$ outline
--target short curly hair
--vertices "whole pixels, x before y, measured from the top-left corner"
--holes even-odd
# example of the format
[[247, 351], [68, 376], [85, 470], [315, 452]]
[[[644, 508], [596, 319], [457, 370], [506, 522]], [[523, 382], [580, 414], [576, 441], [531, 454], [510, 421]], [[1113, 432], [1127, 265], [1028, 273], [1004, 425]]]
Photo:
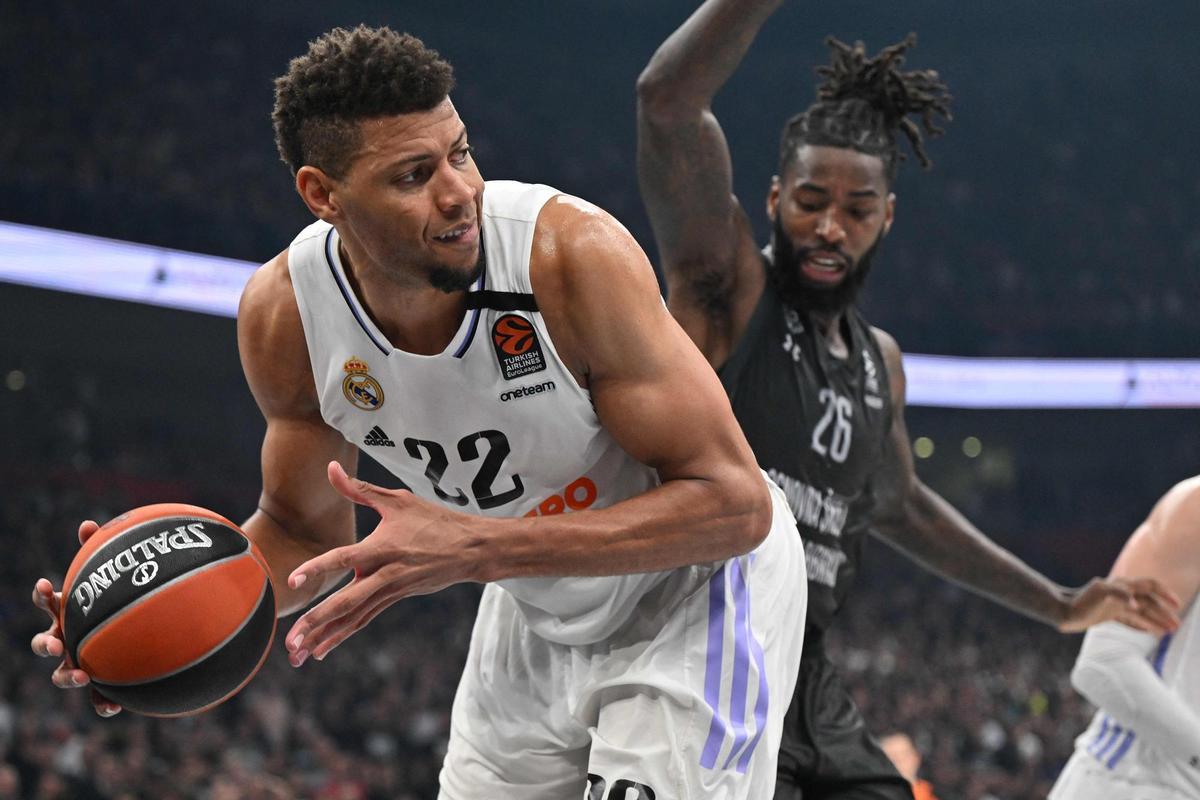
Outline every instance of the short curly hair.
[[294, 174], [304, 165], [312, 165], [337, 178], [343, 177], [361, 146], [361, 134], [357, 123], [365, 119], [431, 110], [444, 100], [455, 86], [452, 66], [414, 36], [395, 32], [388, 27], [372, 28], [361, 25], [353, 29], [335, 28], [310, 43], [306, 54], [292, 60], [286, 73], [275, 80], [275, 103], [272, 116], [277, 149]]

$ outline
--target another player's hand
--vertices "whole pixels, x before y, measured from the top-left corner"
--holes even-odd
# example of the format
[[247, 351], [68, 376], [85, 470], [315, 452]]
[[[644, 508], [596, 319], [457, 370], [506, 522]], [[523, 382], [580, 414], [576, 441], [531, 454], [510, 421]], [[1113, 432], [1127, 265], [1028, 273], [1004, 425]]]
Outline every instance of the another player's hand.
[[407, 491], [386, 489], [348, 476], [337, 461], [329, 463], [328, 477], [335, 489], [353, 502], [373, 508], [381, 517], [381, 522], [371, 534], [353, 545], [336, 548], [306, 562], [291, 573], [287, 582], [292, 589], [352, 570], [354, 579], [301, 616], [284, 638], [291, 664], [299, 667], [310, 655], [319, 660], [391, 605], [404, 597], [436, 592], [452, 584], [472, 580], [475, 563], [471, 561], [470, 534], [466, 526], [471, 518], [420, 498]]
[[1177, 630], [1179, 623], [1178, 613], [1180, 606], [1178, 598], [1158, 580], [1151, 578], [1109, 578], [1093, 578], [1083, 587], [1074, 591], [1069, 599], [1070, 607], [1067, 617], [1060, 623], [1059, 630], [1063, 632], [1079, 632], [1101, 622], [1115, 621], [1159, 636]]
[[[51, 582], [44, 577], [36, 582], [32, 597], [34, 605], [46, 612], [52, 620], [50, 627], [45, 631], [34, 636], [31, 643], [32, 651], [39, 656], [63, 659], [51, 676], [53, 684], [60, 688], [76, 688], [86, 686], [90, 679], [87, 673], [75, 667], [65, 655], [65, 647], [59, 622], [62, 597], [60, 592], [56, 592]], [[93, 688], [91, 700], [96, 713], [104, 717], [111, 717], [121, 710], [120, 706], [106, 699]], [[98, 524], [91, 520], [81, 523], [78, 532], [79, 543], [84, 544], [99, 528]]]

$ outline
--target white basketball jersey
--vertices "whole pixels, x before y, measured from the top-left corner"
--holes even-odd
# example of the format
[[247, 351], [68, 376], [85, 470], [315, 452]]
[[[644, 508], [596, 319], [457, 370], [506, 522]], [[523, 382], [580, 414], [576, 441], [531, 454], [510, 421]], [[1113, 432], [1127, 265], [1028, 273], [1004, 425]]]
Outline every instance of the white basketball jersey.
[[[535, 303], [529, 277], [529, 260], [538, 212], [558, 191], [550, 187], [506, 181], [486, 182], [481, 227], [485, 269], [468, 294], [468, 309], [453, 340], [442, 353], [428, 357], [395, 349], [372, 321], [352, 289], [340, 259], [337, 231], [323, 221], [310, 225], [290, 244], [289, 266], [325, 421], [389, 470], [417, 495], [464, 512], [501, 517], [544, 515], [604, 507], [654, 487], [657, 474], [625, 453], [598, 421], [587, 391], [580, 387], [560, 359]], [[499, 582], [516, 599], [530, 626], [541, 636], [567, 645], [601, 641], [624, 621], [640, 597], [662, 579], [664, 572], [606, 577], [520, 578]], [[554, 525], [545, 526], [546, 536], [554, 536]]]
[[[1085, 732], [1076, 739], [1076, 759], [1086, 756], [1123, 781], [1144, 786], [1166, 785], [1180, 791], [1188, 797], [1200, 797], [1200, 784], [1196, 770], [1182, 766], [1177, 759], [1165, 755], [1142, 741], [1135, 730], [1125, 726], [1100, 709]], [[1196, 713], [1200, 713], [1200, 617], [1194, 600], [1182, 616], [1179, 629], [1173, 634], [1164, 635], [1150, 657], [1154, 669], [1180, 700]]]

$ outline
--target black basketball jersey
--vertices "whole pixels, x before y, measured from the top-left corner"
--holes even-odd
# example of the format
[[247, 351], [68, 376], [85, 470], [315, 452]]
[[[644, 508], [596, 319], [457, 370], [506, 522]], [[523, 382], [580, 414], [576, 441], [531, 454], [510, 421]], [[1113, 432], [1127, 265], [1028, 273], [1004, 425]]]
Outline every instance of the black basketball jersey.
[[830, 354], [825, 337], [808, 317], [783, 304], [769, 279], [747, 328], [726, 364], [718, 371], [737, 418], [761, 466], [784, 491], [805, 544], [809, 586], [807, 622], [809, 633], [826, 630], [855, 576], [871, 514], [871, 480], [881, 464], [884, 444], [892, 422], [891, 397], [885, 361], [865, 319], [853, 306], [843, 314], [843, 333], [849, 353], [843, 360]]

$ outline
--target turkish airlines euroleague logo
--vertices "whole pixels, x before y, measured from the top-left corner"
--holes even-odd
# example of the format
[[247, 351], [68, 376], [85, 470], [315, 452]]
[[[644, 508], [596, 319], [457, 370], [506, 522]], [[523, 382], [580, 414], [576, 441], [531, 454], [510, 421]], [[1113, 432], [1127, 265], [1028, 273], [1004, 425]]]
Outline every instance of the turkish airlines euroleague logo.
[[546, 369], [546, 362], [539, 343], [536, 330], [530, 321], [516, 314], [505, 314], [497, 319], [492, 329], [492, 340], [504, 378], [510, 380]]

